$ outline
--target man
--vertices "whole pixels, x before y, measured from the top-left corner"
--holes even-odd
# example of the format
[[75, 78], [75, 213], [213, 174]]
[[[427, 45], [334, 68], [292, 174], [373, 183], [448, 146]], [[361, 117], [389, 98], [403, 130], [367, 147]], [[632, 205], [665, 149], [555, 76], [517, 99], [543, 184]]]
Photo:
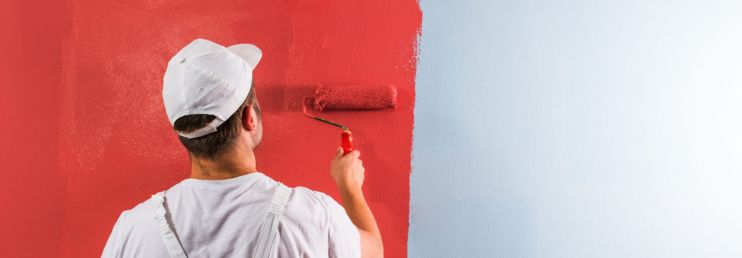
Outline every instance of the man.
[[263, 54], [255, 45], [243, 44], [225, 47], [204, 39], [197, 39], [182, 49], [169, 61], [163, 84], [163, 98], [167, 115], [181, 142], [188, 151], [191, 163], [191, 176], [130, 210], [124, 211], [118, 219], [103, 251], [102, 257], [362, 257], [383, 257], [383, 248], [378, 228], [361, 190], [364, 178], [364, 169], [357, 150], [346, 154], [339, 148], [330, 165], [330, 171], [343, 200], [344, 208], [327, 195], [301, 187], [289, 188], [257, 171], [254, 150], [260, 143], [262, 136], [261, 113], [252, 80], [252, 72]]

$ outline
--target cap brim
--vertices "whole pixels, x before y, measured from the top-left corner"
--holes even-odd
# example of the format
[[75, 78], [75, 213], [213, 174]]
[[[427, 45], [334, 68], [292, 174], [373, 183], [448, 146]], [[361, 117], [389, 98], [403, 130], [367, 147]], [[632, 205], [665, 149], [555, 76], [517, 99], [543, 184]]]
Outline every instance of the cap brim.
[[238, 44], [227, 47], [227, 49], [241, 57], [244, 61], [245, 60], [254, 70], [257, 65], [262, 57], [262, 52], [257, 46], [250, 44]]

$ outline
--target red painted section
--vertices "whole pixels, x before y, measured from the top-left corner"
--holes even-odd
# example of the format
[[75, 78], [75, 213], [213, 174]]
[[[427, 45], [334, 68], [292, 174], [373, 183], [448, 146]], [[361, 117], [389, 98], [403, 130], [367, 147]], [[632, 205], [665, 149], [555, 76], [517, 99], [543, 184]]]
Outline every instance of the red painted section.
[[166, 62], [178, 49], [199, 36], [224, 44], [250, 42], [262, 48], [264, 56], [255, 73], [257, 93], [264, 111], [265, 140], [257, 151], [259, 169], [290, 185], [303, 185], [337, 196], [329, 174], [329, 163], [339, 142], [337, 129], [307, 118], [300, 113], [303, 97], [312, 96], [315, 84], [343, 84], [396, 85], [398, 90], [397, 108], [376, 111], [322, 112], [322, 116], [349, 126], [354, 132], [354, 147], [361, 151], [367, 173], [365, 191], [381, 227], [387, 257], [406, 257], [410, 160], [413, 115], [416, 38], [422, 17], [416, 0], [376, 0], [224, 1], [206, 4], [202, 1], [125, 1], [71, 0], [67, 2], [3, 1], [3, 35], [12, 35], [4, 44], [15, 50], [2, 63], [4, 92], [0, 96], [1, 131], [6, 139], [0, 150], [3, 174], [1, 198], [3, 210], [0, 214], [4, 255], [10, 257], [98, 257], [118, 214], [188, 176], [189, 166], [186, 153], [169, 127], [161, 99], [161, 84]]
[[62, 77], [60, 39], [68, 30], [69, 21], [64, 12], [65, 6], [63, 1], [30, 0], [26, 1], [0, 1], [0, 50], [0, 135], [2, 139], [0, 143], [0, 248], [2, 257], [56, 257], [61, 247], [65, 186], [66, 182], [57, 163], [58, 154], [60, 89]]

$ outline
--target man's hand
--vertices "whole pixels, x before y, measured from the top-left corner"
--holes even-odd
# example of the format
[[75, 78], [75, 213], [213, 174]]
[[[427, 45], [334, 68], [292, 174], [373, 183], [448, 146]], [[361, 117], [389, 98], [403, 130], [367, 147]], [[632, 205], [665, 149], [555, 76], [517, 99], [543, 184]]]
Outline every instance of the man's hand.
[[336, 156], [331, 163], [331, 175], [341, 191], [355, 192], [360, 191], [364, 181], [365, 168], [363, 166], [363, 161], [359, 159], [360, 153], [358, 150], [354, 150], [347, 154], [343, 154], [343, 150], [339, 147], [336, 152]]
[[374, 217], [367, 203], [363, 194], [362, 188], [365, 170], [363, 166], [363, 162], [359, 159], [360, 153], [357, 149], [344, 155], [342, 148], [338, 148], [335, 158], [331, 161], [331, 174], [337, 185], [341, 196], [346, 213], [358, 230], [361, 240], [361, 257], [366, 258], [374, 258], [383, 257], [383, 244], [379, 230]]

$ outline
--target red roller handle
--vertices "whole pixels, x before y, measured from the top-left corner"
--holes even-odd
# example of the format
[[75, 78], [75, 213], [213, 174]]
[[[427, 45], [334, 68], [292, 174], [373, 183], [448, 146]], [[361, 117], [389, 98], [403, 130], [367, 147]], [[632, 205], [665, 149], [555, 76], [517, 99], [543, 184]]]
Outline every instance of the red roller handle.
[[347, 154], [353, 150], [352, 139], [352, 133], [348, 130], [342, 132], [341, 137], [341, 146], [343, 150], [343, 154]]

